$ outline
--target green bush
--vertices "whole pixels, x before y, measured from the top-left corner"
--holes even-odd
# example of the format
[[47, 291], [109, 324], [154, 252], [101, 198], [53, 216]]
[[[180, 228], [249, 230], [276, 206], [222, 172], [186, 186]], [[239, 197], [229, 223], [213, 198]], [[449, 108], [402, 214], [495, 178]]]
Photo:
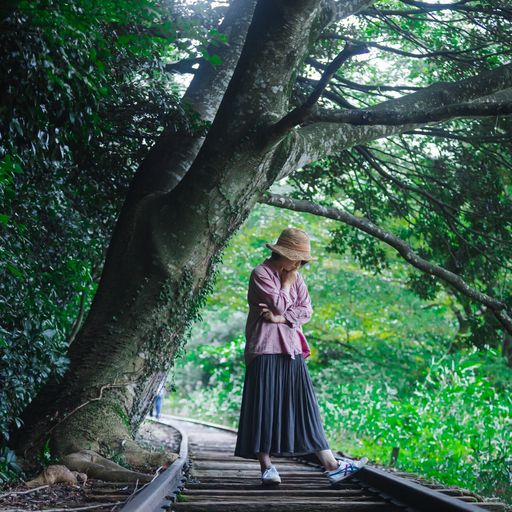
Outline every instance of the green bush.
[[15, 453], [6, 446], [2, 446], [0, 449], [0, 486], [6, 483], [14, 480], [24, 475], [21, 468], [17, 463]]
[[204, 345], [187, 352], [183, 358], [177, 360], [176, 368], [174, 374], [173, 390], [178, 390], [170, 395], [170, 406], [172, 410], [179, 410], [182, 415], [192, 417], [200, 417], [205, 420], [235, 426], [238, 417], [243, 385], [244, 367], [241, 362], [243, 358], [244, 341], [242, 337], [238, 337], [224, 345]]
[[[366, 454], [378, 463], [389, 463], [392, 447], [400, 447], [397, 467], [438, 479], [446, 484], [459, 485], [488, 496], [497, 495], [510, 501], [512, 497], [509, 484], [508, 460], [512, 455], [512, 433], [509, 420], [512, 415], [512, 399], [505, 390], [509, 372], [504, 363], [492, 350], [486, 351], [472, 351], [446, 356], [433, 361], [425, 377], [411, 384], [410, 388], [397, 389], [393, 374], [370, 377], [364, 369], [358, 374], [336, 361], [315, 376], [318, 386], [318, 396], [324, 416], [328, 436], [336, 446], [358, 455]], [[491, 374], [499, 368], [502, 373], [501, 377]], [[347, 374], [353, 378], [344, 379]]]

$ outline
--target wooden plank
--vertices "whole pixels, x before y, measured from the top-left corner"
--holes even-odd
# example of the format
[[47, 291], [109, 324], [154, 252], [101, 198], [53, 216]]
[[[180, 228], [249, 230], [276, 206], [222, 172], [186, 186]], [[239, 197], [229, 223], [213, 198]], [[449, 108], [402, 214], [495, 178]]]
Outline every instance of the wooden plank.
[[[207, 482], [203, 481], [195, 483], [189, 480], [186, 484], [186, 489], [245, 489], [249, 490], [268, 489], [261, 484], [261, 480], [245, 481], [236, 480], [230, 481], [213, 481]], [[319, 486], [318, 484], [310, 483], [295, 483], [285, 482], [276, 487], [282, 490], [298, 490], [302, 489], [319, 490], [334, 490], [330, 485]], [[337, 485], [335, 490], [355, 489], [361, 489], [358, 485], [342, 484], [341, 486]], [[274, 487], [267, 487], [270, 489], [274, 489]]]
[[325, 502], [336, 502], [340, 503], [351, 502], [371, 502], [380, 503], [386, 501], [381, 498], [376, 498], [372, 496], [365, 495], [357, 496], [328, 496], [324, 497], [314, 496], [303, 496], [293, 499], [288, 495], [284, 496], [273, 494], [271, 495], [249, 496], [242, 496], [238, 495], [234, 496], [207, 496], [181, 495], [180, 502], [182, 501], [187, 503], [208, 501], [213, 502], [238, 502], [243, 501], [265, 503], [269, 502], [294, 503], [297, 501], [304, 502], [308, 502], [311, 504], [317, 504]]
[[[200, 455], [193, 457], [194, 464], [198, 463], [203, 464], [224, 464], [222, 465], [236, 464], [248, 466], [261, 467], [258, 461], [246, 459], [236, 458], [232, 456], [223, 458], [219, 457], [213, 458], [205, 458]], [[272, 463], [277, 467], [297, 467], [308, 468], [312, 470], [320, 471], [321, 469], [316, 467], [308, 466], [296, 461], [277, 461], [273, 458]]]
[[[199, 460], [204, 459], [244, 461], [258, 463], [258, 459], [245, 458], [234, 455], [234, 447], [233, 450], [222, 450], [224, 451], [212, 450], [206, 449], [195, 452], [191, 449], [189, 452], [191, 456], [193, 456], [194, 460], [199, 459]], [[278, 464], [287, 463], [291, 463], [300, 464], [302, 463], [296, 460], [291, 457], [272, 457], [272, 462]], [[317, 466], [311, 463], [310, 467], [315, 467]]]
[[332, 511], [349, 512], [403, 512], [403, 509], [387, 503], [361, 502], [324, 502], [316, 504], [309, 502], [302, 502], [296, 501], [291, 503], [271, 502], [248, 502], [244, 501], [234, 502], [219, 502], [206, 501], [192, 503], [180, 502], [173, 505], [172, 510], [178, 512], [266, 512], [270, 510], [277, 512], [328, 512]]
[[[199, 473], [194, 472], [191, 468], [191, 479], [199, 479], [202, 481], [216, 481], [220, 482], [241, 479], [245, 482], [250, 479], [261, 482], [261, 473], [253, 471], [251, 472], [247, 471], [233, 472], [215, 470], [210, 472], [206, 471], [202, 471], [199, 478]], [[324, 483], [329, 484], [328, 478], [321, 474], [318, 475], [306, 473], [292, 473], [287, 475], [283, 482], [284, 483], [294, 482], [295, 483], [312, 483], [316, 485], [322, 484]], [[361, 484], [353, 479], [347, 479], [337, 485], [353, 485], [361, 487]]]
[[234, 454], [235, 449], [235, 445], [216, 445], [211, 443], [201, 444], [192, 443], [190, 447], [192, 452], [201, 452], [204, 450], [216, 451], [222, 453], [229, 453]]
[[[261, 472], [259, 469], [255, 470], [209, 470], [207, 469], [195, 470], [192, 465], [191, 473], [196, 477], [240, 478], [261, 478]], [[292, 478], [290, 477], [301, 478], [306, 481], [311, 479], [328, 482], [326, 476], [319, 472], [313, 472], [313, 473], [298, 471], [284, 471], [280, 473], [281, 477]]]
[[[233, 460], [243, 462], [247, 462], [258, 463], [257, 459], [241, 457], [234, 455], [234, 448], [232, 452], [231, 452], [212, 450], [205, 449], [200, 451], [194, 452], [191, 450], [189, 453], [194, 456], [194, 461], [196, 458], [200, 459], [229, 460]], [[273, 463], [289, 463], [300, 464], [312, 467], [317, 467], [317, 464], [305, 464], [291, 457], [276, 457], [272, 456]]]
[[493, 512], [505, 512], [507, 509], [506, 505], [502, 503], [490, 502], [480, 502], [475, 504], [477, 506], [483, 509]]
[[320, 497], [331, 496], [353, 496], [366, 494], [362, 489], [338, 489], [334, 490], [328, 489], [282, 489], [280, 486], [275, 489], [270, 490], [264, 489], [191, 489], [187, 488], [183, 490], [182, 495], [227, 496], [274, 496], [278, 495], [283, 496], [316, 496]]
[[[250, 462], [226, 461], [199, 461], [194, 458], [193, 466], [194, 470], [255, 470], [261, 472], [259, 463]], [[313, 468], [295, 463], [296, 464], [280, 464], [274, 463], [280, 474], [291, 471], [298, 472], [322, 474], [323, 473], [319, 469]]]
[[470, 495], [469, 491], [464, 491], [463, 489], [457, 488], [438, 488], [440, 489], [435, 489], [439, 492], [453, 496], [457, 496]]
[[[190, 450], [190, 454], [194, 456], [194, 460], [203, 458], [206, 459], [210, 458], [213, 459], [229, 459], [241, 461], [248, 461], [258, 463], [257, 459], [250, 459], [239, 457], [234, 455], [234, 450], [230, 453], [223, 452], [212, 450], [203, 450], [195, 452], [192, 450]], [[278, 459], [273, 457], [272, 460], [281, 460], [283, 459]]]
[[230, 454], [234, 456], [235, 446], [234, 444], [230, 445], [231, 444], [225, 444], [211, 443], [207, 442], [203, 444], [193, 443], [191, 444], [190, 448], [193, 452], [198, 453], [206, 450], [211, 451], [215, 451], [221, 453]]

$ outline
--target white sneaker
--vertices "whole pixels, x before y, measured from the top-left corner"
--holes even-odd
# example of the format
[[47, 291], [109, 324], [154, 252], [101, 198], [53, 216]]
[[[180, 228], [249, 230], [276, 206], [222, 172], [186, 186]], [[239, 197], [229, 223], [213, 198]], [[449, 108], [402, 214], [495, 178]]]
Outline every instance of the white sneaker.
[[364, 457], [357, 461], [349, 459], [338, 460], [339, 467], [337, 469], [330, 471], [325, 471], [324, 473], [332, 484], [337, 483], [351, 476], [362, 468], [368, 461], [368, 457]]
[[271, 465], [270, 467], [265, 470], [262, 474], [261, 479], [263, 484], [276, 484], [281, 483], [281, 479], [277, 470], [274, 465]]

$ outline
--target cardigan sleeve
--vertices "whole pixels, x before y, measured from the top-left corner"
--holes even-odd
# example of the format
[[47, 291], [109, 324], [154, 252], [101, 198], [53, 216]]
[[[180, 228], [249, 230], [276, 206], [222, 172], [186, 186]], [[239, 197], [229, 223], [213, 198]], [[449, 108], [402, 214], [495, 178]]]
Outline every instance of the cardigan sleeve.
[[297, 328], [311, 319], [313, 313], [310, 296], [306, 285], [302, 277], [300, 277], [297, 283], [297, 298], [295, 304], [292, 305], [282, 314], [292, 328]]
[[274, 314], [282, 315], [286, 311], [292, 306], [292, 300], [289, 293], [289, 289], [284, 289], [277, 285], [274, 280], [263, 271], [257, 268], [253, 270], [251, 277], [251, 285], [258, 300], [266, 304], [271, 309]]

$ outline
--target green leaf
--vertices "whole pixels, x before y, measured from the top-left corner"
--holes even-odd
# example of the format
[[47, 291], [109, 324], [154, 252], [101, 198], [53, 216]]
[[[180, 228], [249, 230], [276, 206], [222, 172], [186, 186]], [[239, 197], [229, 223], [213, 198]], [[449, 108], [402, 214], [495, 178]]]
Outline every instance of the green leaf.
[[215, 54], [211, 55], [209, 59], [208, 59], [210, 63], [214, 65], [214, 66], [219, 65], [223, 62], [222, 61], [219, 55]]
[[17, 267], [16, 266], [11, 264], [12, 263], [7, 263], [7, 268], [11, 274], [18, 278], [22, 278], [24, 275], [22, 271]]

